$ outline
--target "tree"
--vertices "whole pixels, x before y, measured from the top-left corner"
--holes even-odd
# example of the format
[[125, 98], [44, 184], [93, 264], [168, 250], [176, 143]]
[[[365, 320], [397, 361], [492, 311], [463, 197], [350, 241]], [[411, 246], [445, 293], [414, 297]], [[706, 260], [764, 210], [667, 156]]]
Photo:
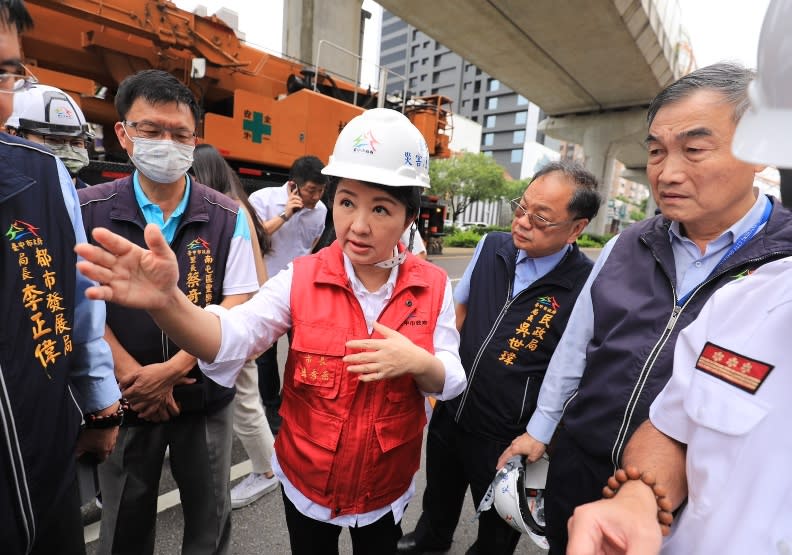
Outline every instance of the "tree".
[[466, 152], [451, 158], [432, 161], [430, 165], [430, 176], [431, 184], [430, 193], [442, 197], [446, 200], [451, 211], [453, 222], [471, 203], [482, 200], [493, 200], [503, 197], [507, 192], [504, 170], [490, 157], [483, 154]]

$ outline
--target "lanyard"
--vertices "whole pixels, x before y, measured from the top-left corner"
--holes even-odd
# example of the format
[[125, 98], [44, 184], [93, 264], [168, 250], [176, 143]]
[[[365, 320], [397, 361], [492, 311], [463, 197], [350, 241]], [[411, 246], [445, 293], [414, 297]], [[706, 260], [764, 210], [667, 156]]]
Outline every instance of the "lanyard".
[[[736, 240], [729, 249], [715, 266], [705, 281], [711, 277], [721, 265], [749, 241], [757, 233], [758, 229], [768, 221], [772, 208], [772, 203], [768, 198], [767, 203], [761, 218], [750, 228], [740, 236]], [[699, 287], [695, 287], [690, 292], [678, 299], [676, 305], [681, 307], [697, 289]]]

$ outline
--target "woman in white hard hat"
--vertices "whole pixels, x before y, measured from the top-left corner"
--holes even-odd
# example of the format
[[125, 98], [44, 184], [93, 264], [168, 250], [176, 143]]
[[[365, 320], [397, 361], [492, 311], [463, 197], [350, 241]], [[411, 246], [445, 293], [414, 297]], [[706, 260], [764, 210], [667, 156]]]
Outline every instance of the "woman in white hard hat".
[[465, 377], [458, 355], [458, 339], [449, 280], [442, 270], [407, 253], [398, 239], [418, 214], [421, 188], [428, 186], [428, 151], [422, 135], [405, 117], [393, 110], [373, 109], [351, 120], [340, 134], [324, 173], [336, 177], [333, 212], [337, 241], [317, 254], [300, 258], [266, 283], [253, 299], [230, 310], [213, 306], [201, 311], [176, 289], [178, 273], [174, 256], [155, 226], [146, 228], [148, 252], [103, 229], [94, 230], [94, 237], [106, 250], [86, 244], [78, 246], [81, 272], [102, 284], [88, 290], [87, 296], [149, 310], [162, 329], [184, 349], [200, 358], [202, 370], [221, 385], [231, 386], [244, 360], [265, 349], [290, 328], [294, 329], [284, 379], [281, 429], [275, 444], [274, 469], [282, 482], [292, 553], [337, 553], [340, 527], [349, 526], [355, 553], [392, 553], [401, 534], [400, 519], [414, 491], [413, 476], [419, 467], [424, 423], [424, 395], [449, 400], [464, 390]]

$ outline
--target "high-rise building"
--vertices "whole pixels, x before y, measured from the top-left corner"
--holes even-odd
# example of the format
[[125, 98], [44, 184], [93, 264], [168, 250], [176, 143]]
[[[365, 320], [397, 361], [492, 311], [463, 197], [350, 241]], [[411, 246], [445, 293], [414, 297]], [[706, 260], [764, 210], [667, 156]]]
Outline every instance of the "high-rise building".
[[[406, 78], [409, 94], [420, 96], [437, 94], [450, 97], [453, 111], [482, 125], [481, 152], [491, 156], [515, 179], [530, 176], [536, 169], [530, 164], [523, 164], [527, 145], [538, 143], [558, 151], [559, 142], [548, 138], [536, 128], [543, 115], [537, 106], [446, 47], [384, 9], [382, 19], [380, 53], [380, 65]], [[388, 81], [387, 93], [400, 94], [405, 84], [391, 77]]]

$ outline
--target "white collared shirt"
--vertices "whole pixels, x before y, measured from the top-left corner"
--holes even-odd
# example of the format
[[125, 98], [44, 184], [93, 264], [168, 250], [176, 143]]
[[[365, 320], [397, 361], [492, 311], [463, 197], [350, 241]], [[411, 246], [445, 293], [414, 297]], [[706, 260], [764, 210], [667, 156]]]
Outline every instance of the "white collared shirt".
[[792, 257], [766, 264], [748, 276], [725, 285], [710, 298], [695, 321], [680, 333], [676, 344], [673, 375], [650, 408], [650, 420], [660, 431], [686, 445], [687, 504], [675, 523], [662, 551], [664, 555], [761, 554], [792, 552], [792, 444], [789, 423], [792, 418], [792, 366], [787, 345], [792, 314]]
[[[310, 253], [314, 244], [323, 232], [327, 211], [326, 207], [320, 200], [313, 209], [304, 208], [296, 212], [276, 231], [270, 235], [271, 249], [264, 257], [268, 275], [270, 279], [283, 269], [298, 256], [302, 256]], [[259, 219], [263, 222], [275, 217], [284, 212], [289, 194], [289, 182], [280, 187], [266, 187], [254, 192], [249, 196], [249, 200]]]

